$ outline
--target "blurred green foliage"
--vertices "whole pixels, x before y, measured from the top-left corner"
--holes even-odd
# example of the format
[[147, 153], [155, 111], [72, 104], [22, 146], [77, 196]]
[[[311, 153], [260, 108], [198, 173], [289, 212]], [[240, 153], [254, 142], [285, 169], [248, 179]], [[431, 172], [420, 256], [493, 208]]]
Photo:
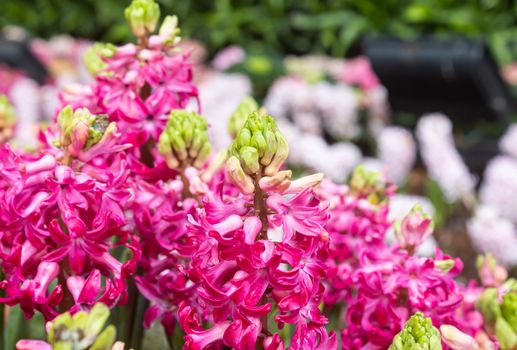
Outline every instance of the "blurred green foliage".
[[[268, 49], [282, 54], [327, 53], [337, 56], [343, 56], [362, 35], [380, 33], [409, 37], [424, 33], [447, 35], [454, 33], [486, 36], [500, 62], [507, 63], [517, 59], [517, 2], [506, 0], [159, 0], [163, 14], [177, 14], [185, 36], [197, 38], [207, 45], [211, 54], [229, 44], [237, 44], [245, 47], [259, 43]], [[123, 9], [130, 0], [1, 0], [0, 5], [0, 26], [11, 24], [22, 25], [35, 35], [46, 37], [62, 33], [104, 41], [120, 42], [132, 38], [124, 22]]]

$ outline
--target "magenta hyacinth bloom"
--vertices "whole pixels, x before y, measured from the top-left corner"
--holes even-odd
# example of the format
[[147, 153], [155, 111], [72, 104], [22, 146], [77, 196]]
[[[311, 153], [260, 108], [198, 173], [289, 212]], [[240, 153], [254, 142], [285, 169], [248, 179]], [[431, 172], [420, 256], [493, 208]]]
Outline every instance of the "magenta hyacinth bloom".
[[386, 349], [411, 315], [420, 310], [437, 325], [448, 324], [453, 325], [470, 335], [476, 334], [482, 327], [479, 313], [474, 309], [472, 299], [464, 296], [474, 290], [472, 286], [465, 288], [460, 287], [454, 279], [460, 272], [463, 266], [459, 259], [453, 259], [437, 249], [434, 258], [423, 258], [410, 255], [432, 232], [432, 221], [417, 210], [410, 213], [403, 221], [400, 229], [402, 234], [400, 246], [389, 247], [384, 240], [387, 231], [392, 225], [388, 219], [388, 204], [392, 191], [389, 184], [383, 184], [381, 178], [370, 184], [372, 176], [367, 174], [364, 178], [352, 179], [351, 186], [339, 186], [326, 182], [318, 191], [322, 197], [329, 201], [331, 218], [326, 228], [330, 235], [329, 270], [325, 283], [327, 287], [324, 296], [328, 308], [340, 302], [345, 302], [345, 317], [343, 321], [346, 326], [342, 331], [343, 349]]
[[[87, 150], [76, 153], [75, 157], [66, 162], [58, 149], [48, 148], [48, 153], [42, 156], [35, 155], [17, 155], [6, 145], [1, 151], [6, 157], [1, 158], [2, 178], [11, 184], [0, 191], [1, 201], [0, 225], [3, 229], [0, 235], [1, 262], [6, 278], [0, 284], [6, 295], [2, 300], [10, 305], [19, 303], [26, 317], [31, 317], [35, 310], [42, 312], [47, 320], [57, 316], [57, 307], [75, 310], [91, 306], [99, 299], [111, 306], [124, 301], [126, 291], [125, 281], [134, 271], [134, 264], [139, 255], [136, 243], [131, 243], [130, 235], [124, 228], [126, 221], [123, 207], [130, 199], [131, 195], [125, 186], [128, 174], [127, 163], [122, 155], [114, 155], [109, 152], [118, 152], [120, 148], [104, 141], [108, 136], [104, 135], [97, 143]], [[123, 263], [113, 256], [111, 250], [118, 246], [125, 246], [133, 252], [131, 259]], [[50, 291], [49, 285], [57, 281], [57, 287]], [[109, 167], [103, 157], [111, 157]], [[101, 287], [100, 275], [105, 276], [105, 281]], [[117, 141], [120, 134], [110, 134]]]
[[74, 108], [85, 107], [98, 114], [103, 113], [108, 114], [111, 121], [117, 121], [120, 128], [125, 129], [124, 140], [138, 147], [144, 144], [150, 139], [157, 140], [167, 121], [167, 115], [172, 109], [184, 109], [191, 99], [197, 99], [198, 93], [197, 87], [192, 83], [192, 64], [188, 61], [189, 53], [184, 53], [171, 50], [175, 44], [167, 41], [156, 40], [158, 36], [152, 36], [147, 47], [133, 44], [106, 48], [111, 53], [99, 52], [98, 56], [104, 63], [96, 72], [95, 81], [88, 86], [83, 87], [77, 86], [66, 89], [60, 96], [61, 106], [71, 104]]

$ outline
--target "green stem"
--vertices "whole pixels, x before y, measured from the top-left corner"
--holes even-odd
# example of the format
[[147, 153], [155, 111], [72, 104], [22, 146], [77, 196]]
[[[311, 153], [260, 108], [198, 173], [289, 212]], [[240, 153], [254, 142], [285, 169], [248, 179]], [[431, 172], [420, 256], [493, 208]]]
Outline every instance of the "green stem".
[[134, 350], [141, 350], [142, 348], [144, 333], [143, 323], [145, 310], [148, 306], [148, 302], [143, 295], [138, 293], [136, 302], [135, 315], [132, 321], [131, 344], [130, 348]]
[[130, 343], [132, 338], [133, 324], [134, 319], [136, 314], [137, 301], [138, 295], [136, 286], [134, 278], [128, 279], [128, 302], [125, 308], [125, 326], [122, 334], [121, 335], [121, 340], [131, 349], [131, 345]]
[[1, 345], [3, 349], [7, 349], [7, 345], [5, 342], [6, 338], [6, 334], [5, 334], [7, 331], [5, 325], [5, 304], [1, 303], [0, 304], [0, 345]]

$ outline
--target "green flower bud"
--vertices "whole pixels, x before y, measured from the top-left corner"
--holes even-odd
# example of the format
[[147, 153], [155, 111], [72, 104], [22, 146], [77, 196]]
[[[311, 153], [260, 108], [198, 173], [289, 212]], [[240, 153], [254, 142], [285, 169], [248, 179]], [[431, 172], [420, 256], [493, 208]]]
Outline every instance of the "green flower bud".
[[494, 329], [496, 321], [498, 318], [502, 317], [500, 306], [498, 302], [498, 290], [495, 288], [487, 288], [476, 302], [476, 308], [482, 313], [484, 321], [485, 326], [490, 333], [494, 333]]
[[228, 125], [228, 130], [233, 139], [238, 133], [242, 128], [246, 122], [249, 115], [259, 109], [257, 102], [251, 97], [247, 95], [240, 103], [237, 108], [233, 113], [230, 118]]
[[48, 342], [52, 345], [53, 349], [87, 350], [110, 350], [114, 344], [116, 332], [114, 326], [109, 326], [103, 330], [105, 324], [110, 315], [109, 309], [104, 303], [96, 303], [89, 313], [81, 311], [72, 316], [69, 312], [60, 315], [49, 324], [48, 331]]
[[497, 262], [495, 258], [492, 254], [488, 253], [486, 254], [477, 256], [476, 261], [476, 266], [478, 270], [482, 268], [485, 265], [492, 269], [496, 267], [497, 266]]
[[116, 47], [114, 45], [107, 43], [95, 43], [86, 50], [83, 56], [83, 62], [91, 74], [94, 76], [98, 75], [106, 67], [106, 63], [102, 59], [102, 57], [110, 58], [114, 55], [116, 51]]
[[517, 334], [513, 330], [511, 326], [503, 317], [498, 317], [495, 323], [495, 334], [500, 346], [500, 350], [515, 350], [517, 346]]
[[169, 167], [174, 169], [184, 165], [191, 165], [200, 169], [211, 154], [211, 146], [209, 141], [207, 132], [208, 126], [204, 118], [198, 115], [197, 113], [184, 110], [175, 110], [171, 112], [166, 128], [160, 136], [158, 146], [158, 151], [164, 156]]
[[382, 203], [386, 198], [387, 185], [380, 173], [366, 169], [363, 165], [358, 165], [353, 172], [349, 184], [353, 194], [358, 197], [366, 197], [370, 203], [375, 204]]
[[[86, 144], [85, 148], [87, 149], [92, 146], [98, 143], [102, 138], [108, 130], [110, 126], [109, 118], [107, 114], [102, 114], [100, 115], [96, 115], [95, 117], [89, 126], [89, 135]], [[111, 123], [112, 127], [115, 125]]]
[[201, 168], [204, 164], [210, 155], [211, 153], [211, 146], [209, 142], [205, 142], [202, 147], [196, 159], [193, 164], [193, 166], [197, 168]]
[[477, 267], [479, 276], [484, 287], [497, 287], [504, 283], [508, 277], [508, 273], [504, 266], [498, 264], [495, 258], [489, 253], [478, 256], [476, 262]]
[[124, 13], [127, 21], [136, 37], [142, 37], [150, 33], [154, 32], [155, 29], [160, 16], [160, 9], [158, 4], [153, 0], [133, 0], [130, 5], [126, 8]]
[[226, 171], [228, 176], [232, 181], [234, 183], [239, 187], [242, 192], [246, 194], [250, 194], [254, 192], [255, 187], [252, 178], [247, 174], [246, 174], [242, 168], [240, 160], [237, 157], [233, 156], [227, 160], [226, 165]]
[[267, 164], [264, 173], [268, 176], [274, 176], [279, 170], [287, 158], [289, 151], [289, 147], [287, 142], [283, 135], [277, 130], [275, 133], [276, 144], [274, 143], [268, 144], [268, 148], [266, 150], [266, 155], [275, 150], [273, 158], [268, 165], [264, 157], [260, 160], [263, 165]]
[[115, 326], [111, 325], [109, 325], [97, 338], [95, 342], [91, 347], [89, 350], [110, 350], [116, 339], [116, 330]]
[[86, 150], [99, 142], [104, 136], [115, 132], [116, 128], [115, 123], [109, 123], [108, 115], [92, 115], [87, 108], [80, 108], [74, 111], [71, 106], [65, 106], [58, 115], [57, 119], [60, 132], [60, 139], [54, 144], [58, 147], [66, 147], [72, 156], [78, 156], [81, 150]]
[[175, 169], [179, 167], [180, 163], [179, 161], [172, 150], [171, 145], [171, 143], [168, 132], [162, 132], [162, 133], [159, 138], [158, 146], [158, 150], [160, 154], [162, 154], [165, 158], [168, 167], [172, 169]]
[[274, 156], [278, 147], [277, 137], [275, 133], [269, 130], [265, 130], [267, 131], [264, 133], [265, 141], [267, 146], [265, 150], [264, 154], [261, 159], [261, 164], [266, 166], [270, 164], [273, 159]]
[[181, 41], [180, 33], [182, 33], [178, 27], [178, 20], [177, 16], [166, 16], [161, 25], [159, 31], [159, 36], [167, 38], [164, 43], [164, 44], [173, 46], [177, 44]]
[[[252, 177], [258, 174], [263, 175], [272, 176], [276, 174], [287, 157], [289, 148], [285, 139], [278, 129], [275, 121], [270, 115], [263, 115], [258, 112], [253, 112], [249, 116], [244, 125], [240, 130], [229, 149], [229, 155], [237, 158], [241, 163], [243, 170]], [[265, 168], [261, 172], [261, 167]]]
[[454, 267], [455, 263], [453, 259], [449, 259], [445, 260], [435, 260], [435, 262], [434, 262], [436, 267], [445, 273], [447, 273]]
[[515, 333], [517, 333], [517, 282], [514, 282], [512, 289], [508, 293], [503, 296], [503, 300], [501, 306], [501, 311], [504, 318], [512, 328]]
[[11, 127], [15, 122], [15, 113], [14, 108], [10, 102], [6, 95], [0, 94], [0, 128], [2, 128]]
[[248, 146], [241, 147], [239, 152], [241, 163], [245, 172], [249, 174], [257, 173], [260, 167], [259, 160], [259, 154], [256, 148]]
[[425, 317], [422, 313], [418, 312], [410, 318], [406, 323], [403, 330], [394, 337], [393, 341], [388, 350], [441, 350], [442, 348], [440, 334], [437, 328], [434, 327], [430, 318]]

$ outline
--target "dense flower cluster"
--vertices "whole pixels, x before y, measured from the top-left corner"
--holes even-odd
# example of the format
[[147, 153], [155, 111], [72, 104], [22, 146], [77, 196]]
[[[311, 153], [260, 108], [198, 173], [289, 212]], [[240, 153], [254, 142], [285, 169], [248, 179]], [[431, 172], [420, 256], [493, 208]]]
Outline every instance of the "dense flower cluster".
[[455, 325], [469, 334], [474, 334], [483, 326], [481, 316], [474, 310], [472, 302], [464, 297], [467, 291], [457, 285], [454, 279], [462, 269], [462, 263], [457, 259], [453, 259], [437, 249], [433, 258], [415, 257], [416, 250], [432, 233], [432, 222], [418, 207], [410, 212], [395, 229], [399, 244], [389, 247], [385, 242], [385, 234], [392, 224], [388, 220], [388, 202], [392, 189], [376, 174], [358, 167], [352, 176], [350, 186], [339, 186], [328, 183], [321, 188], [323, 198], [329, 200], [331, 218], [327, 227], [330, 237], [328, 288], [324, 298], [326, 306], [344, 302], [346, 328], [342, 330], [343, 347], [349, 349], [359, 349], [365, 347], [373, 349], [387, 348], [406, 321], [414, 312], [420, 311], [432, 319], [435, 325], [448, 324]]
[[[189, 219], [186, 236], [191, 248], [189, 264], [185, 267], [192, 281], [197, 284], [198, 303], [181, 303], [179, 307], [180, 323], [187, 334], [185, 348], [205, 348], [214, 343], [221, 342], [235, 349], [252, 349], [258, 341], [267, 349], [280, 349], [284, 347], [280, 332], [272, 334], [272, 330], [295, 325], [293, 338], [288, 340], [292, 349], [332, 349], [337, 347], [335, 334], [328, 335], [324, 325], [328, 322], [318, 308], [323, 292], [321, 281], [325, 274], [325, 266], [321, 257], [329, 238], [323, 227], [326, 221], [325, 204], [319, 201], [312, 188], [322, 180], [320, 175], [294, 181], [290, 181], [290, 171], [278, 171], [287, 156], [287, 145], [276, 127], [274, 120], [265, 115], [251, 114], [230, 148], [227, 169], [228, 177], [238, 188], [220, 183], [215, 185], [221, 189], [210, 196], [205, 197], [202, 209]], [[202, 325], [203, 320], [212, 325], [206, 330]], [[273, 328], [268, 323], [268, 319], [276, 324]]]
[[[27, 155], [17, 154], [6, 144], [1, 150], [1, 172], [3, 187], [1, 194], [1, 262], [6, 278], [0, 285], [7, 295], [0, 300], [10, 305], [19, 304], [27, 318], [32, 316], [35, 310], [41, 311], [48, 320], [57, 315], [57, 310], [78, 310], [99, 300], [112, 306], [125, 300], [125, 280], [133, 272], [135, 261], [122, 262], [114, 256], [112, 250], [116, 247], [125, 247], [135, 250], [129, 234], [124, 228], [126, 222], [122, 206], [131, 196], [124, 186], [128, 175], [127, 164], [122, 154], [118, 153], [124, 146], [113, 147], [113, 143], [120, 137], [115, 124], [100, 126], [103, 116], [94, 116], [85, 110], [78, 110], [73, 114], [71, 108], [65, 108], [59, 116], [60, 138], [56, 141], [62, 148], [48, 144], [44, 153]], [[111, 156], [111, 164], [99, 168], [91, 160]], [[49, 286], [57, 281], [57, 286], [49, 291]], [[103, 284], [100, 275], [105, 277]]]
[[[102, 331], [110, 309], [127, 308], [125, 344], [139, 350], [141, 339], [131, 333], [134, 327], [149, 327], [159, 319], [169, 339], [183, 332], [183, 349], [331, 350], [340, 348], [338, 332], [344, 349], [441, 349], [440, 328], [445, 349], [495, 349], [495, 337], [503, 350], [514, 348], [517, 343], [515, 285], [502, 267], [489, 258], [480, 259], [481, 287], [473, 283], [463, 286], [455, 282], [463, 263], [436, 249], [432, 257], [417, 254], [422, 245], [430, 240], [434, 228], [431, 218], [417, 205], [395, 223], [390, 215], [390, 202], [396, 188], [383, 176], [387, 174], [402, 184], [415, 159], [415, 144], [405, 129], [389, 128], [379, 134], [380, 161], [372, 161], [372, 167], [388, 166], [384, 175], [359, 165], [361, 154], [353, 144], [339, 143], [329, 146], [321, 137], [326, 133], [337, 139], [355, 137], [360, 130], [358, 108], [370, 103], [379, 85], [364, 59], [352, 63], [340, 78], [365, 89], [364, 102], [349, 85], [320, 82], [313, 85], [293, 77], [282, 79], [267, 100], [267, 111], [250, 98], [245, 98], [231, 115], [236, 99], [225, 105], [229, 125], [219, 126], [216, 134], [227, 128], [233, 140], [228, 149], [215, 150], [210, 139], [210, 121], [187, 107], [198, 100], [187, 55], [177, 51], [178, 33], [176, 17], [165, 17], [158, 34], [153, 35], [160, 15], [158, 5], [152, 0], [134, 0], [124, 13], [139, 42], [118, 47], [99, 43], [87, 52], [87, 62], [96, 79], [90, 85], [66, 89], [60, 96], [63, 107], [55, 118], [56, 125], [39, 135], [40, 147], [32, 153], [14, 151], [8, 143], [0, 147], [0, 263], [3, 274], [1, 303], [19, 306], [28, 319], [38, 310], [47, 319], [48, 341], [18, 341], [18, 349], [122, 349], [111, 326]], [[440, 115], [424, 118], [417, 130], [430, 173], [445, 188], [450, 200], [468, 199], [475, 183], [453, 147], [450, 125]], [[332, 177], [344, 180], [352, 173], [348, 185], [335, 184], [319, 173], [294, 180], [284, 164], [289, 156], [291, 138], [292, 156], [311, 168], [334, 167]], [[453, 163], [447, 184], [437, 169], [437, 150]], [[242, 52], [231, 52], [216, 65], [223, 67], [242, 58]], [[0, 103], [0, 121], [11, 121], [9, 105]], [[303, 84], [302, 93], [293, 95], [291, 84]], [[279, 123], [267, 113], [280, 113]], [[296, 144], [308, 132], [314, 136]], [[386, 241], [390, 231], [397, 242]]]

